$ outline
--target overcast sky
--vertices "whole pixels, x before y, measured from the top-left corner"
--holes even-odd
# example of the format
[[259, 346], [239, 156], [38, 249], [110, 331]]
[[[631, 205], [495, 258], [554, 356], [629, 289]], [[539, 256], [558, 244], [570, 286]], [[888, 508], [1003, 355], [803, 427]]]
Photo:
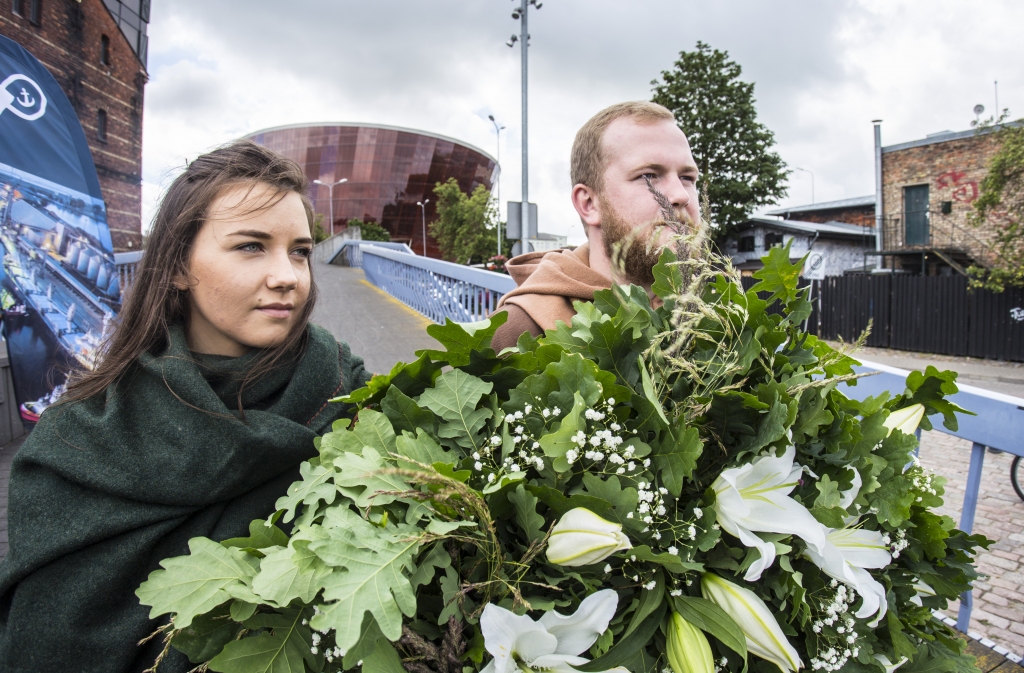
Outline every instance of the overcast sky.
[[[883, 145], [912, 140], [941, 130], [968, 130], [976, 103], [994, 109], [993, 81], [999, 80], [999, 106], [1024, 116], [1024, 75], [1019, 44], [1024, 2], [1003, 0], [969, 3], [941, 0], [896, 1], [744, 0], [689, 2], [682, 0], [543, 0], [542, 10], [530, 12], [529, 96], [530, 200], [539, 203], [541, 231], [568, 235], [574, 244], [583, 241], [582, 229], [569, 200], [568, 155], [575, 132], [593, 113], [617, 101], [651, 98], [650, 82], [699, 40], [728, 52], [743, 68], [742, 79], [754, 82], [759, 119], [775, 133], [777, 149], [787, 164], [813, 170], [817, 202], [873, 193], [872, 119], [883, 118]], [[519, 0], [157, 0], [152, 8], [143, 146], [144, 225], [147, 229], [161, 192], [191, 156], [264, 127], [306, 122], [345, 121], [397, 125], [450, 136], [495, 154], [496, 138], [489, 113], [508, 128], [501, 133], [501, 201], [521, 199], [520, 51], [504, 45], [519, 25], [510, 15]], [[793, 172], [783, 206], [811, 202], [811, 180], [807, 173]]]

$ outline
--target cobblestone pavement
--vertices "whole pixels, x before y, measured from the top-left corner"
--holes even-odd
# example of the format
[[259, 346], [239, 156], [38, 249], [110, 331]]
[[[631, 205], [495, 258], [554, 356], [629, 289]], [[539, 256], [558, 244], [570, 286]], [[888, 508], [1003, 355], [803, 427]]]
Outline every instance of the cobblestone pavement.
[[[978, 570], [985, 575], [975, 583], [973, 610], [969, 628], [1020, 656], [1024, 651], [1024, 503], [1014, 492], [1009, 478], [1011, 455], [1004, 453], [994, 454], [986, 451], [981, 487], [973, 532], [983, 534], [994, 542], [987, 551], [983, 551], [977, 558]], [[959, 524], [971, 452], [971, 442], [935, 431], [922, 433], [920, 460], [924, 466], [947, 479], [942, 513], [950, 516]], [[956, 619], [959, 601], [945, 612]]]

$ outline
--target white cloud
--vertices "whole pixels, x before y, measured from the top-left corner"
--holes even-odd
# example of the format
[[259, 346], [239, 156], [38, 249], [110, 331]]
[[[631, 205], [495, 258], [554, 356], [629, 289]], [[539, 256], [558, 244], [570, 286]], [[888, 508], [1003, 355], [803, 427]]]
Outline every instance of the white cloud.
[[[1016, 65], [1016, 31], [1024, 22], [1024, 6], [1010, 0], [986, 3], [983, 12], [950, 0], [905, 2], [873, 0], [839, 2], [738, 0], [699, 4], [662, 0], [631, 4], [609, 0], [547, 0], [542, 10], [530, 13], [530, 198], [539, 203], [542, 229], [580, 241], [583, 234], [569, 201], [568, 154], [575, 132], [594, 112], [616, 101], [650, 97], [650, 82], [699, 40], [729, 51], [755, 85], [760, 119], [776, 133], [777, 148], [787, 163], [813, 170], [817, 201], [869, 194], [873, 188], [871, 119], [882, 117], [885, 144], [917, 138], [938, 130], [968, 128], [976, 102], [992, 108], [992, 80], [1000, 79], [1000, 106], [1024, 113], [1023, 75]], [[502, 134], [502, 200], [520, 199], [520, 52], [503, 44], [519, 25], [509, 17], [514, 3], [503, 1], [436, 0], [432, 2], [308, 0], [301, 3], [177, 0], [154, 4], [150, 29], [150, 73], [145, 112], [144, 163], [145, 222], [155, 210], [157, 194], [189, 157], [260, 128], [301, 122], [360, 121], [411, 127], [454, 137], [494, 154], [496, 137], [488, 113], [508, 128]], [[785, 205], [810, 201], [809, 176], [795, 172]]]

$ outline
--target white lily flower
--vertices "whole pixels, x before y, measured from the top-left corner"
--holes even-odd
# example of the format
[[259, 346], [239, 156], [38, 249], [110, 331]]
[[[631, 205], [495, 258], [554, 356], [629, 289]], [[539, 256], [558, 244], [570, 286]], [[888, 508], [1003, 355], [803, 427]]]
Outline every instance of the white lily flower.
[[485, 649], [494, 657], [480, 673], [529, 673], [541, 669], [551, 673], [577, 673], [573, 667], [582, 665], [590, 661], [578, 655], [588, 650], [608, 626], [616, 611], [618, 597], [615, 591], [606, 589], [590, 595], [581, 602], [576, 612], [570, 616], [561, 615], [553, 610], [546, 612], [537, 622], [526, 615], [521, 616], [493, 604], [488, 604], [479, 619]]
[[754, 592], [726, 580], [712, 573], [705, 573], [701, 580], [701, 590], [703, 597], [715, 603], [727, 613], [737, 624], [744, 634], [748, 651], [753, 654], [777, 665], [782, 671], [796, 671], [803, 667], [803, 663], [795, 649], [787, 640], [768, 606]]
[[924, 606], [920, 596], [928, 597], [937, 595], [935, 591], [931, 586], [924, 582], [919, 580], [920, 581], [914, 583], [913, 587], [917, 593], [909, 601], [919, 606]]
[[863, 599], [862, 605], [855, 615], [863, 620], [877, 613], [877, 618], [870, 625], [874, 627], [885, 614], [887, 605], [885, 588], [865, 570], [883, 568], [891, 562], [891, 556], [880, 532], [860, 529], [827, 529], [826, 543], [821, 553], [808, 549], [807, 554], [811, 560], [830, 576], [853, 587]]
[[908, 661], [909, 661], [907, 657], [902, 657], [898, 663], [893, 664], [885, 654], [875, 654], [874, 657], [883, 667], [885, 669], [885, 673], [893, 673], [897, 669]]
[[905, 434], [914, 434], [918, 427], [924, 415], [925, 410], [923, 405], [919, 403], [892, 412], [886, 419], [883, 424], [891, 434], [894, 429], [898, 429]]
[[630, 549], [632, 545], [619, 524], [608, 521], [585, 508], [579, 507], [566, 512], [553, 528], [549, 538], [546, 553], [548, 561], [554, 564], [568, 566], [582, 566], [599, 562], [617, 551]]
[[794, 535], [801, 538], [811, 547], [820, 550], [825, 541], [824, 528], [803, 505], [792, 499], [789, 494], [797, 485], [802, 466], [794, 465], [795, 449], [791, 444], [780, 458], [770, 454], [757, 457], [750, 463], [723, 471], [712, 486], [716, 494], [717, 521], [727, 532], [738, 538], [745, 546], [758, 548], [761, 557], [749, 567], [743, 579], [755, 582], [773, 562], [776, 554], [774, 544], [760, 539], [754, 532], [762, 532]]

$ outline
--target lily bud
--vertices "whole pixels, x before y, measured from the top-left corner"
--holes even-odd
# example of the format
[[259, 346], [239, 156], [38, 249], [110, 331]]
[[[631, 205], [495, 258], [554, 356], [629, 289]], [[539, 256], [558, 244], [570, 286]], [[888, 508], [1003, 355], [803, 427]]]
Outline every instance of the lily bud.
[[667, 655], [669, 663], [674, 673], [714, 673], [715, 668], [712, 654], [708, 641], [703, 632], [688, 622], [677, 612], [673, 612], [670, 618], [670, 622], [667, 631]]
[[883, 424], [888, 430], [890, 435], [895, 428], [906, 434], [914, 434], [918, 427], [924, 415], [925, 410], [923, 405], [919, 403], [895, 411], [890, 414]]
[[546, 555], [549, 563], [567, 566], [583, 566], [599, 562], [617, 551], [630, 549], [632, 546], [627, 536], [623, 533], [621, 525], [607, 521], [586, 508], [576, 508], [565, 513], [559, 522], [555, 525], [549, 538]]
[[722, 608], [737, 624], [744, 634], [748, 651], [753, 654], [775, 664], [784, 671], [798, 671], [803, 665], [798, 654], [786, 638], [768, 606], [753, 592], [711, 573], [705, 573], [701, 580], [702, 595]]

